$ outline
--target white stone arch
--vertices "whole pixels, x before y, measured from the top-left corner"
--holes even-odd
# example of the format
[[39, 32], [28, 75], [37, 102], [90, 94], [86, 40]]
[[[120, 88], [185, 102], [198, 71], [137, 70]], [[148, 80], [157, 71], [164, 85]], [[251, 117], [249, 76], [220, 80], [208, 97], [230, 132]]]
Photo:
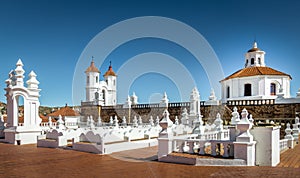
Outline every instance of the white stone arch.
[[[19, 60], [16, 65], [17, 66], [15, 70], [16, 76], [9, 75], [9, 78], [5, 81], [7, 85], [5, 89], [6, 93], [5, 95], [7, 100], [7, 126], [4, 131], [5, 135], [5, 141], [9, 143], [18, 144], [28, 144], [37, 142], [37, 136], [41, 134], [41, 126], [40, 128], [41, 119], [39, 116], [39, 108], [40, 104], [39, 99], [39, 94], [40, 90], [38, 87], [39, 82], [36, 79], [36, 75], [32, 70], [29, 74], [29, 80], [25, 83], [27, 83], [27, 87], [24, 86], [24, 75], [23, 64], [21, 60]], [[18, 112], [18, 106], [19, 102], [17, 98], [22, 97], [24, 101], [24, 124], [19, 125], [18, 120], [19, 119]], [[16, 82], [13, 81], [14, 76], [16, 78]]]
[[15, 93], [13, 92], [14, 93], [12, 97], [13, 105], [13, 115], [14, 123], [17, 123], [13, 125], [18, 126], [19, 122], [19, 114], [20, 100], [19, 102], [20, 97], [23, 97], [23, 101], [24, 113], [23, 112], [24, 120], [24, 126], [26, 121], [25, 119], [25, 115], [27, 115], [28, 110], [27, 106], [28, 108], [28, 102], [27, 104], [28, 97], [28, 93], [23, 91], [16, 91]]

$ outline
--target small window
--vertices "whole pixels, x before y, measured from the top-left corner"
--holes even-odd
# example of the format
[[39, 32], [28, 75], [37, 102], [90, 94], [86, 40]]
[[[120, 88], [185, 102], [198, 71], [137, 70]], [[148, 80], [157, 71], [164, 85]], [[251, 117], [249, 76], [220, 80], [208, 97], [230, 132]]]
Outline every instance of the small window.
[[114, 79], [113, 81], [113, 85], [115, 86], [116, 85], [116, 81]]
[[258, 58], [258, 64], [261, 65], [261, 58]]
[[254, 58], [251, 58], [251, 65], [255, 64], [254, 63]]
[[246, 59], [245, 67], [247, 67], [248, 63], [248, 59]]
[[230, 98], [230, 88], [231, 87], [227, 86], [226, 93], [226, 98]]
[[105, 90], [102, 90], [102, 95], [104, 104], [105, 106]]
[[244, 87], [244, 96], [251, 96], [252, 94], [251, 88], [251, 84], [245, 84]]
[[98, 76], [96, 76], [96, 83], [98, 83]]
[[97, 92], [95, 92], [95, 99], [98, 100], [99, 100], [99, 93]]
[[272, 96], [276, 95], [276, 84], [275, 83], [271, 83], [270, 86], [270, 95], [274, 95]]
[[87, 77], [87, 84], [89, 84], [89, 79], [90, 79], [88, 75]]

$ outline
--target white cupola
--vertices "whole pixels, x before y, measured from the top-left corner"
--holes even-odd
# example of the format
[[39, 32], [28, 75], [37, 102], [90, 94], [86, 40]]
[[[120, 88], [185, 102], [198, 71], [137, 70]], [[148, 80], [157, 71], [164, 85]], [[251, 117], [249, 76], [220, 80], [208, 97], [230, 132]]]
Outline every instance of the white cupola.
[[248, 67], [254, 67], [252, 66], [259, 67], [265, 67], [265, 57], [264, 59], [265, 52], [258, 48], [257, 46], [257, 42], [255, 40], [253, 46], [250, 50], [249, 49], [245, 55], [245, 68]]

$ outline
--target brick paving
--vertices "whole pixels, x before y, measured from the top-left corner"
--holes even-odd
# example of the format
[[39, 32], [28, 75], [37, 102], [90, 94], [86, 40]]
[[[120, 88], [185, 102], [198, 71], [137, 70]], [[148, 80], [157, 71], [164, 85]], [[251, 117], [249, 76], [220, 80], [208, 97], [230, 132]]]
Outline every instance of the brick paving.
[[300, 177], [300, 170], [299, 166], [300, 154], [300, 148], [298, 144], [293, 150], [286, 150], [281, 156], [281, 163], [276, 167], [214, 167], [194, 166], [156, 162], [156, 157], [157, 147], [126, 151], [112, 154], [113, 155], [97, 155], [69, 150], [45, 148], [37, 148], [36, 145], [24, 145], [18, 146], [0, 143], [0, 177], [75, 177], [152, 177], [218, 177], [273, 177], [291, 177], [295, 178]]

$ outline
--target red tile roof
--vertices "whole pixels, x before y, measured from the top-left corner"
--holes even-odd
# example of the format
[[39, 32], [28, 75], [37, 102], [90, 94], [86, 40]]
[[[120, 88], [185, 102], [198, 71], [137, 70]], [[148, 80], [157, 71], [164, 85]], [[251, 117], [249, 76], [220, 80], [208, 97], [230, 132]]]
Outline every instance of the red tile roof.
[[117, 76], [113, 70], [111, 65], [110, 64], [108, 71], [103, 75], [106, 76]]
[[99, 69], [95, 66], [94, 61], [92, 61], [90, 66], [87, 68], [85, 72], [87, 73], [88, 72], [96, 72], [100, 73]]
[[64, 107], [60, 109], [55, 112], [49, 114], [46, 116], [58, 117], [59, 115], [64, 116], [80, 116], [80, 115], [79, 113], [75, 111], [71, 108], [67, 106]]
[[276, 75], [287, 76], [291, 79], [292, 79], [290, 75], [287, 74], [276, 70], [269, 67], [248, 67], [243, 69], [242, 69], [236, 72], [222, 80], [223, 81], [230, 79], [237, 78], [252, 76], [263, 75]]

